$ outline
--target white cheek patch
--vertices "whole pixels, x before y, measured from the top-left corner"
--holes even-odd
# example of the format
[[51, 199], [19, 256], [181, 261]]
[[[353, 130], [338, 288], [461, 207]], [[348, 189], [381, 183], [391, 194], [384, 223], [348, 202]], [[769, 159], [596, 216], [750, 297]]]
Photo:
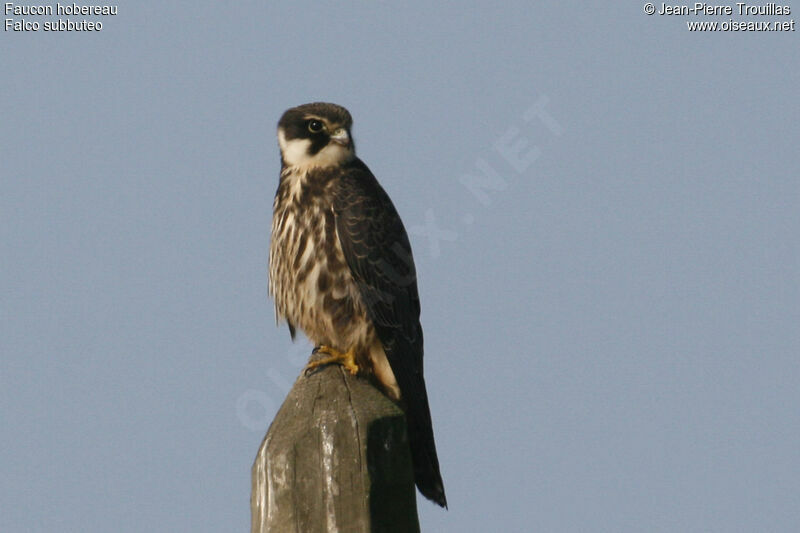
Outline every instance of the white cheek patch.
[[308, 150], [312, 142], [307, 139], [297, 139], [287, 140], [283, 130], [279, 128], [278, 135], [279, 146], [284, 160], [287, 166], [305, 166], [311, 159], [308, 154]]
[[278, 129], [278, 141], [285, 164], [290, 167], [294, 167], [300, 170], [315, 167], [322, 167], [335, 166], [348, 161], [354, 157], [352, 149], [334, 142], [330, 143], [317, 153], [313, 155], [309, 155], [308, 151], [312, 142], [308, 139], [295, 139], [287, 140], [283, 129]]

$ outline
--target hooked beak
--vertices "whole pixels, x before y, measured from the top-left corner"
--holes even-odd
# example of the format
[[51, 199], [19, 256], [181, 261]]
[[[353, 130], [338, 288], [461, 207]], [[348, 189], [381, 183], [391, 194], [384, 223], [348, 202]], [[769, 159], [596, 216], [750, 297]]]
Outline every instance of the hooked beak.
[[334, 142], [343, 146], [348, 146], [350, 142], [349, 134], [345, 128], [339, 128], [331, 135], [330, 139]]

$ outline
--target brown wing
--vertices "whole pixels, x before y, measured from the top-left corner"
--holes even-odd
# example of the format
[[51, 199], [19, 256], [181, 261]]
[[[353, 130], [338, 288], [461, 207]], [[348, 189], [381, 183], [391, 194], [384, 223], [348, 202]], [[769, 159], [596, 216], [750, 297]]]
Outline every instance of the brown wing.
[[369, 170], [360, 160], [356, 159], [345, 169], [334, 191], [334, 211], [338, 236], [347, 264], [352, 272], [400, 389], [405, 407], [416, 483], [421, 493], [441, 506], [446, 507], [446, 500], [437, 457], [427, 396], [423, 374], [423, 334], [419, 319], [420, 307], [414, 262], [407, 234], [400, 218], [390, 199]]

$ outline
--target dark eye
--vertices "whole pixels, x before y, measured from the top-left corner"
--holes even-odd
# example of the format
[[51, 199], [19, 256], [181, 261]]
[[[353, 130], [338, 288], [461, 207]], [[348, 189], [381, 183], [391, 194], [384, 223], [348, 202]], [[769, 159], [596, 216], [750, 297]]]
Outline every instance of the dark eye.
[[315, 133], [317, 133], [323, 130], [324, 126], [322, 122], [318, 120], [310, 120], [308, 124], [308, 128], [310, 132]]

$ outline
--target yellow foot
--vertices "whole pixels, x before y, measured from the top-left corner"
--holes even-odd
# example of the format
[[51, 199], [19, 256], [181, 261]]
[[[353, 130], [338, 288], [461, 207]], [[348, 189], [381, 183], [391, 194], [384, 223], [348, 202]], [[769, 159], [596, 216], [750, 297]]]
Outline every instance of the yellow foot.
[[359, 369], [355, 361], [355, 353], [353, 349], [343, 352], [326, 345], [320, 345], [313, 350], [313, 354], [321, 353], [328, 356], [311, 362], [306, 365], [305, 370], [306, 374], [321, 366], [332, 364], [339, 364], [349, 371], [352, 375], [356, 375]]

